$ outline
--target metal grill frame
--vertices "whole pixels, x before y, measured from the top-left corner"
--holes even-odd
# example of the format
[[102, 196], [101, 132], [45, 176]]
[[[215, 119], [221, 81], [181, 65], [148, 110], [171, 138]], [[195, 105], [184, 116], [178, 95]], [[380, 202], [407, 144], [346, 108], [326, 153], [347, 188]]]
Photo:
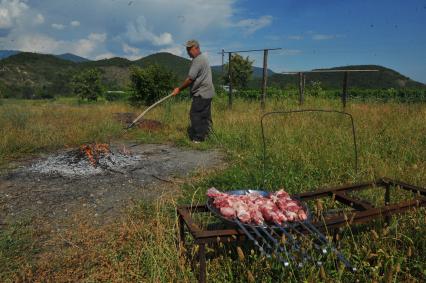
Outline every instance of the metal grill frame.
[[[324, 221], [318, 222], [313, 222], [314, 226], [323, 232], [327, 231], [334, 235], [337, 231], [337, 228], [348, 225], [353, 227], [357, 224], [362, 224], [367, 223], [375, 219], [384, 219], [388, 224], [392, 216], [406, 211], [415, 207], [426, 206], [426, 188], [413, 185], [383, 177], [373, 181], [345, 185], [329, 188], [320, 188], [307, 192], [298, 194], [291, 196], [298, 198], [302, 201], [314, 200], [324, 198], [333, 198], [338, 202], [345, 205], [353, 210], [345, 215], [341, 214], [330, 214], [325, 217]], [[209, 245], [221, 242], [231, 242], [244, 240], [245, 236], [243, 232], [230, 225], [224, 229], [210, 230], [201, 229], [192, 216], [193, 214], [202, 213], [211, 213], [205, 204], [201, 205], [187, 206], [189, 205], [177, 207], [178, 227], [178, 247], [184, 247], [188, 244], [185, 239], [187, 234], [191, 235], [193, 241], [192, 245], [198, 245], [199, 277], [199, 282], [206, 282], [206, 245]], [[376, 207], [367, 201], [349, 196], [345, 193], [365, 190], [370, 188], [377, 189], [385, 188], [383, 206]], [[390, 191], [393, 189], [400, 189], [413, 193], [413, 199], [391, 204]]]

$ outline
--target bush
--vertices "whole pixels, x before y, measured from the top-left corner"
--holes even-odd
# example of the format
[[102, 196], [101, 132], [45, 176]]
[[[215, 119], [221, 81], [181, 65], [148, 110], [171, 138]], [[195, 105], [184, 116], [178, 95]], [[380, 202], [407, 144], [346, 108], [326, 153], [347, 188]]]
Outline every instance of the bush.
[[171, 92], [176, 84], [177, 78], [173, 72], [166, 69], [158, 65], [151, 65], [143, 69], [138, 67], [132, 67], [130, 76], [132, 93], [131, 91], [129, 101], [132, 106], [148, 105], [152, 104], [162, 97]]
[[84, 71], [80, 74], [75, 75], [72, 79], [72, 83], [73, 93], [78, 96], [81, 100], [96, 101], [101, 96], [103, 92], [103, 88], [101, 82], [100, 71], [97, 69], [89, 69]]
[[105, 99], [110, 102], [121, 100], [128, 95], [125, 92], [121, 91], [109, 91], [105, 93]]

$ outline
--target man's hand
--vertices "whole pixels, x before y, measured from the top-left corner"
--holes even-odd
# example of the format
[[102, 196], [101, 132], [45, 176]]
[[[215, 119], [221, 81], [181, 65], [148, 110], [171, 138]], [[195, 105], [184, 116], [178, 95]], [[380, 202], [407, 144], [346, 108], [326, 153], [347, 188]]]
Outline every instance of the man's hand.
[[173, 96], [175, 96], [180, 93], [180, 88], [175, 88], [172, 93]]

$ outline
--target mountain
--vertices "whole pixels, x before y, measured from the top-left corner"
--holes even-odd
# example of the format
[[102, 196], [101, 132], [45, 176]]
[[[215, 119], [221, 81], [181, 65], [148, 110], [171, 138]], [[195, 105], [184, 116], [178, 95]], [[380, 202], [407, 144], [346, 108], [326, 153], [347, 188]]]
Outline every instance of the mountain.
[[[158, 64], [174, 72], [179, 80], [183, 80], [187, 75], [191, 60], [163, 52], [150, 55], [134, 61], [118, 57], [94, 61], [73, 62], [70, 58], [76, 58], [72, 56], [59, 57], [54, 55], [20, 52], [0, 60], [0, 97], [21, 97], [30, 98], [45, 95], [50, 96], [71, 95], [71, 88], [70, 83], [73, 76], [88, 68], [97, 68], [101, 71], [103, 84], [110, 90], [122, 90], [127, 88], [130, 82], [130, 66], [137, 66], [144, 68], [153, 64]], [[374, 65], [360, 65], [331, 68], [332, 69], [377, 69], [381, 71], [372, 73], [349, 73], [349, 88], [372, 88], [376, 89], [389, 88], [421, 88], [426, 89], [426, 85], [412, 80], [391, 69]], [[324, 88], [340, 89], [342, 87], [343, 73], [306, 73], [306, 80], [307, 86], [314, 81], [320, 81]], [[291, 86], [296, 87], [298, 83], [298, 76], [270, 72], [268, 79], [268, 86], [281, 88]], [[215, 83], [220, 83], [221, 66], [212, 66], [213, 79]], [[254, 76], [249, 83], [249, 87], [259, 89], [261, 84], [262, 76]]]
[[[63, 53], [65, 54], [56, 55], [52, 55], [54, 56], [64, 60], [66, 60], [78, 63], [81, 62], [91, 61], [87, 59], [70, 53]], [[22, 53], [22, 51], [14, 50], [0, 50], [0, 60], [3, 59], [4, 59], [17, 54]]]
[[186, 77], [191, 63], [191, 60], [181, 57], [169, 53], [163, 52], [153, 54], [142, 58], [133, 62], [138, 66], [142, 67], [146, 67], [153, 64], [157, 64], [162, 66], [176, 73], [176, 74], [181, 81]]
[[33, 97], [37, 90], [54, 95], [66, 93], [70, 93], [70, 80], [73, 74], [76, 73], [75, 63], [58, 58], [53, 55], [40, 54], [24, 52], [20, 52], [7, 58], [0, 60], [0, 96], [11, 97]]
[[85, 62], [90, 61], [90, 60], [83, 57], [78, 56], [71, 53], [63, 53], [65, 54], [55, 55], [55, 56], [61, 59], [71, 61], [77, 63]]
[[17, 54], [21, 52], [20, 51], [14, 50], [0, 50], [0, 60]]
[[[411, 79], [391, 69], [382, 66], [374, 65], [351, 65], [318, 70], [356, 70], [360, 69], [367, 70], [378, 70], [378, 72], [350, 72], [348, 75], [348, 87], [377, 89], [392, 88], [426, 88], [426, 85]], [[341, 71], [336, 73], [305, 73], [306, 86], [307, 85], [313, 82], [321, 82], [321, 85], [325, 88], [334, 89], [338, 89], [342, 88], [344, 74]], [[289, 84], [298, 85], [299, 78], [298, 78], [297, 74], [282, 74], [276, 73], [269, 78], [268, 79], [268, 85], [275, 87], [284, 87]], [[259, 84], [259, 81], [252, 81], [252, 85]]]
[[[252, 77], [255, 78], [262, 78], [263, 76], [263, 69], [264, 68], [260, 67], [253, 66], [252, 69], [253, 70]], [[212, 71], [214, 71], [221, 75], [222, 71], [222, 66], [220, 65], [215, 65], [217, 66], [212, 66]], [[268, 76], [273, 76], [271, 75], [276, 74], [270, 69], [268, 69]], [[226, 72], [226, 70], [223, 71]]]

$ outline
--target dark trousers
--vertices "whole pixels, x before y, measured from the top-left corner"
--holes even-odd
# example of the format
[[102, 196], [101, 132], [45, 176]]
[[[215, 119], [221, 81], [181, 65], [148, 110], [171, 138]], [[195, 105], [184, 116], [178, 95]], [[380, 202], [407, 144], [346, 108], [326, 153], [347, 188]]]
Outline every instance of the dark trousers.
[[191, 140], [200, 141], [204, 141], [211, 129], [212, 124], [211, 113], [211, 103], [212, 99], [204, 99], [198, 96], [193, 96], [192, 101], [190, 112], [190, 126], [188, 129], [188, 134]]

